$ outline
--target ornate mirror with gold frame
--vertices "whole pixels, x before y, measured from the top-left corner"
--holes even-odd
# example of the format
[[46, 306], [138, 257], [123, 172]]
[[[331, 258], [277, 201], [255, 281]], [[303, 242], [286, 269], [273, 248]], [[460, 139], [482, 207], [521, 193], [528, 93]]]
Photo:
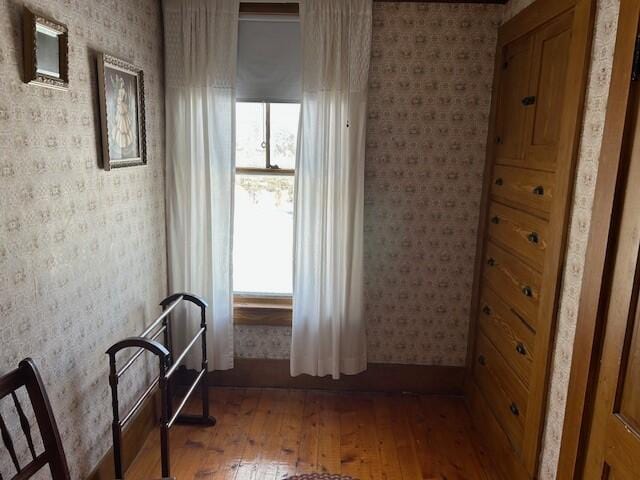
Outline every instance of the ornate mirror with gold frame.
[[58, 89], [67, 89], [69, 82], [68, 53], [68, 30], [65, 25], [54, 20], [35, 13], [25, 7], [23, 16], [24, 20], [24, 79], [26, 83]]

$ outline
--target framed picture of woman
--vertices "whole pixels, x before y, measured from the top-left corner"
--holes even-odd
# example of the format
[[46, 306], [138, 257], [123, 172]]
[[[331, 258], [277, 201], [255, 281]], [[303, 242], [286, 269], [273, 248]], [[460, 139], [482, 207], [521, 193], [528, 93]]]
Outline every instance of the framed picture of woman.
[[146, 164], [146, 143], [143, 71], [129, 63], [113, 56], [101, 53], [98, 59], [98, 76], [100, 103], [103, 160], [103, 166], [106, 171], [113, 168]]

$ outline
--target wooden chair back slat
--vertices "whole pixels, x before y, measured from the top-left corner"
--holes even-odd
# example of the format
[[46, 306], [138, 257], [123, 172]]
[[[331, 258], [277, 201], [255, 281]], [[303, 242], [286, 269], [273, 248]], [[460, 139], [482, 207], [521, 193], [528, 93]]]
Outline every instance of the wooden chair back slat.
[[27, 480], [38, 472], [43, 466], [47, 464], [47, 456], [44, 452], [34, 460], [25, 466], [12, 480]]
[[2, 438], [4, 445], [10, 456], [15, 468], [16, 468], [17, 472], [21, 472], [21, 469], [17, 455], [14, 446], [12, 438], [4, 420], [4, 419], [0, 413], [0, 434]]
[[[18, 368], [0, 377], [0, 401], [8, 395], [12, 396], [20, 425], [33, 459], [30, 463], [21, 468], [10, 434], [4, 419], [0, 416], [0, 431], [4, 444], [10, 455], [17, 471], [16, 475], [10, 480], [25, 480], [31, 477], [44, 466], [48, 464], [53, 480], [70, 480], [70, 475], [58, 429], [45, 388], [39, 373], [32, 360], [28, 358], [20, 362]], [[15, 392], [22, 387], [26, 389], [35, 417], [42, 440], [44, 452], [38, 455], [36, 453], [29, 422]]]
[[30, 425], [19, 400], [14, 390], [11, 394], [14, 404], [16, 410], [18, 414], [21, 427], [27, 441], [30, 452], [34, 461], [36, 459], [36, 455], [35, 448], [32, 437]]

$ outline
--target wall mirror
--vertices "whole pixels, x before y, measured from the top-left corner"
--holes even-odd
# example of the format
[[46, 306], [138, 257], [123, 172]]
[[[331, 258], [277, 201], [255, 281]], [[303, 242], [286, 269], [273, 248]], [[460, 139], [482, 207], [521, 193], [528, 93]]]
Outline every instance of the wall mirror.
[[66, 26], [52, 19], [36, 14], [25, 8], [24, 13], [24, 81], [27, 83], [59, 89], [68, 89], [69, 78], [68, 65], [68, 30]]

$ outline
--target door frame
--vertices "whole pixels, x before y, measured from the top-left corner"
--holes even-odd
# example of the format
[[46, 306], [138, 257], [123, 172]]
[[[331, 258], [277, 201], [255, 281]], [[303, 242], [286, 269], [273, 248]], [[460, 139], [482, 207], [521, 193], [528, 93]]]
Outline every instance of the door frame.
[[603, 137], [599, 160], [590, 230], [585, 258], [585, 262], [571, 366], [557, 476], [558, 480], [582, 478], [586, 449], [594, 403], [595, 386], [599, 373], [599, 365], [606, 321], [607, 293], [611, 281], [616, 235], [619, 225], [621, 209], [620, 194], [624, 186], [623, 180], [628, 166], [623, 156], [625, 135], [631, 122], [628, 110], [631, 95], [640, 93], [639, 86], [631, 81], [632, 67], [640, 16], [640, 0], [621, 0], [617, 34]]

